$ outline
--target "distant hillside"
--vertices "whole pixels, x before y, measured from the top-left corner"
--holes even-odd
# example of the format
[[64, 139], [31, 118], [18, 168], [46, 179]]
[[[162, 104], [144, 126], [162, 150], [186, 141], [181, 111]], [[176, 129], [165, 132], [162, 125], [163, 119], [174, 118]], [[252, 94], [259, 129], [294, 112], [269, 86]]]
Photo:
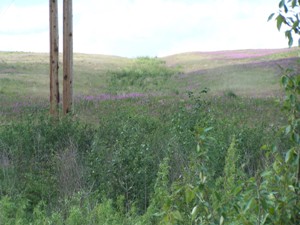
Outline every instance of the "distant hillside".
[[[292, 68], [297, 72], [299, 69], [298, 57], [299, 52], [298, 48], [291, 48], [289, 49], [268, 49], [246, 50], [223, 51], [209, 52], [194, 52], [178, 54], [161, 58], [165, 61], [167, 66], [179, 68], [180, 73], [169, 78], [169, 80], [164, 86], [158, 87], [159, 93], [165, 95], [180, 94], [184, 94], [188, 91], [198, 91], [208, 87], [212, 95], [221, 95], [229, 91], [241, 96], [262, 97], [267, 97], [280, 94], [279, 80], [281, 72], [279, 67], [288, 68]], [[47, 54], [16, 52], [0, 52], [0, 94], [5, 97], [12, 96], [27, 96], [43, 98], [48, 98], [49, 88], [49, 59]], [[114, 56], [79, 54], [74, 54], [74, 68], [75, 76], [74, 80], [75, 90], [75, 95], [90, 95], [107, 93], [107, 82], [112, 71], [118, 70], [126, 68], [134, 63], [135, 59], [125, 58]], [[136, 89], [135, 91], [147, 93], [154, 90], [144, 90]]]
[[285, 49], [267, 49], [245, 50], [220, 51], [210, 52], [195, 52], [185, 53], [169, 56], [164, 58], [169, 66], [181, 65], [184, 72], [181, 77], [183, 81], [187, 82], [187, 86], [191, 89], [198, 87], [208, 87], [214, 94], [221, 94], [228, 91], [233, 91], [242, 96], [267, 97], [277, 95], [281, 92], [279, 85], [279, 79], [282, 72], [280, 68], [292, 68], [296, 74], [299, 69], [299, 48], [287, 48]]
[[298, 58], [300, 53], [298, 48], [286, 48], [284, 49], [261, 49], [239, 50], [218, 51], [210, 52], [193, 52], [178, 54], [170, 56], [164, 58], [168, 63], [169, 65], [173, 65], [180, 64], [184, 66], [187, 71], [194, 71], [198, 69], [206, 69], [219, 67], [229, 65], [236, 65], [263, 62], [269, 61], [269, 62], [291, 58]]

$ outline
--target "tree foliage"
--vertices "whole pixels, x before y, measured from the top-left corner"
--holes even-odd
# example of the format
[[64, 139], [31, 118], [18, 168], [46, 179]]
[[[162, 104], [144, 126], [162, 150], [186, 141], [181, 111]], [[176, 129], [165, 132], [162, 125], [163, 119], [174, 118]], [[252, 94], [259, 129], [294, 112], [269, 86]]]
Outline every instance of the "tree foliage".
[[[280, 32], [283, 24], [284, 24], [286, 28], [285, 35], [287, 39], [288, 37], [288, 44], [290, 48], [293, 44], [293, 40], [294, 40], [293, 36], [298, 35], [300, 35], [300, 0], [281, 0], [279, 3], [279, 10], [277, 13], [273, 13], [269, 16], [268, 21], [270, 21], [276, 15], [275, 19], [277, 24], [277, 28]], [[300, 47], [300, 39], [299, 37], [298, 44]]]

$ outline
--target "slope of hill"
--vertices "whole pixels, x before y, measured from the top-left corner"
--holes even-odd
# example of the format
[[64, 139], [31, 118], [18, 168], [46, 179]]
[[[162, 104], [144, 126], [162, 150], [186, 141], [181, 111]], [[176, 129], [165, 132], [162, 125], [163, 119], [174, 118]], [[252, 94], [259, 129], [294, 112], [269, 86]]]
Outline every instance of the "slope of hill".
[[[207, 87], [212, 95], [221, 95], [229, 91], [241, 96], [260, 97], [268, 97], [280, 94], [279, 79], [282, 71], [280, 67], [298, 70], [296, 62], [298, 59], [298, 48], [293, 48], [289, 49], [253, 50], [217, 51], [219, 52], [194, 52], [175, 55], [162, 58], [168, 67], [175, 67], [181, 71], [173, 76], [169, 77], [162, 87], [158, 85], [155, 89], [148, 88], [135, 88], [127, 90], [146, 94], [155, 92], [159, 95], [179, 95], [188, 91], [197, 91]], [[26, 97], [47, 99], [49, 94], [49, 63], [48, 54], [29, 53], [19, 52], [0, 52], [0, 92], [1, 98], [0, 103], [11, 97], [15, 99]], [[137, 60], [112, 56], [97, 55], [75, 54], [74, 59], [74, 88], [75, 96], [98, 95], [109, 93], [108, 86], [110, 77], [114, 71], [127, 68]], [[126, 94], [126, 91], [121, 90], [119, 94]]]
[[193, 89], [197, 87], [208, 87], [212, 93], [217, 94], [230, 90], [235, 92], [239, 95], [245, 96], [258, 97], [271, 96], [278, 95], [280, 91], [279, 83], [279, 79], [282, 73], [281, 68], [290, 68], [295, 70], [295, 72], [299, 70], [297, 67], [298, 53], [298, 48], [293, 48], [289, 49], [276, 49], [244, 50], [209, 52], [201, 52], [187, 53], [166, 57], [165, 59], [170, 66], [181, 64], [184, 72], [181, 79], [187, 83], [186, 87]]

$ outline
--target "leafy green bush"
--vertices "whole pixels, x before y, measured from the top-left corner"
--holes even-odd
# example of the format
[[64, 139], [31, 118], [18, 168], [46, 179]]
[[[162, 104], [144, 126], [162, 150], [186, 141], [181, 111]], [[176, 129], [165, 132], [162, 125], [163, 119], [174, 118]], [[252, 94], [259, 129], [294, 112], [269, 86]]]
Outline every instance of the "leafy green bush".
[[[0, 142], [4, 147], [1, 152], [6, 154], [7, 166], [12, 176], [10, 177], [4, 174], [2, 169], [0, 174], [3, 181], [0, 185], [1, 194], [15, 194], [20, 193], [27, 199], [32, 207], [32, 209], [42, 200], [49, 204], [54, 203], [56, 198], [60, 196], [59, 181], [59, 174], [60, 174], [57, 157], [63, 149], [69, 148], [71, 143], [77, 147], [79, 156], [78, 156], [82, 161], [84, 154], [88, 151], [94, 133], [89, 129], [74, 121], [68, 118], [59, 121], [43, 116], [36, 117], [28, 117], [20, 122], [13, 123], [3, 129], [0, 130]], [[10, 190], [16, 191], [14, 193]]]
[[165, 144], [161, 141], [160, 149], [157, 148], [159, 144], [159, 139], [163, 137], [163, 130], [160, 123], [155, 118], [134, 115], [126, 112], [118, 111], [110, 120], [102, 121], [94, 140], [92, 149], [89, 155], [90, 169], [90, 175], [89, 179], [94, 185], [99, 193], [105, 193], [105, 196], [116, 201], [119, 196], [124, 196], [126, 213], [135, 203], [139, 209], [145, 210], [148, 205], [148, 203], [155, 178], [160, 158], [166, 154]]
[[6, 196], [2, 196], [0, 199], [0, 225], [7, 225], [24, 224], [28, 224], [28, 220], [26, 218], [26, 212], [25, 210], [28, 205], [28, 201], [26, 199], [16, 198], [12, 199], [11, 197]]
[[142, 90], [159, 90], [166, 81], [173, 75], [177, 73], [177, 69], [170, 68], [165, 65], [165, 62], [158, 58], [140, 57], [135, 60], [132, 65], [123, 69], [109, 72], [109, 89], [114, 92], [119, 91], [130, 91], [134, 90], [138, 88]]

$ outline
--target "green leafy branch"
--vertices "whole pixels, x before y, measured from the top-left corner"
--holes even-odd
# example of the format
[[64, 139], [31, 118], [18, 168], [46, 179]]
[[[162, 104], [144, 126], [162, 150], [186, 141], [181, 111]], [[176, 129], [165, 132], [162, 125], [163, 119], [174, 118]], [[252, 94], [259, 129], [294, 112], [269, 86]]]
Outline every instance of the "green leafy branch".
[[[289, 28], [285, 31], [285, 35], [287, 39], [288, 37], [288, 44], [290, 48], [293, 44], [293, 34], [300, 35], [300, 12], [299, 14], [300, 1], [298, 0], [281, 0], [279, 3], [279, 12], [277, 13], [273, 13], [269, 16], [268, 21], [272, 20], [272, 19], [275, 15], [276, 17], [275, 19], [277, 24], [277, 28], [280, 32], [283, 23], [285, 25]], [[299, 44], [300, 47], [300, 38], [298, 42]]]

